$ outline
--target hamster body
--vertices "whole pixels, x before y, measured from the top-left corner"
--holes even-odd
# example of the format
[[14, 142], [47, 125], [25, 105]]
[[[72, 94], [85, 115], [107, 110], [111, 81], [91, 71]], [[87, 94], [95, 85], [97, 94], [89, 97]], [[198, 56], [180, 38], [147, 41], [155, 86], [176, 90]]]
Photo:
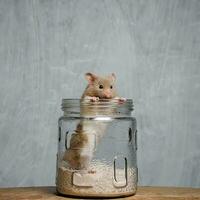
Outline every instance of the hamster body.
[[[82, 119], [77, 126], [76, 130], [72, 135], [70, 142], [70, 147], [65, 151], [63, 159], [65, 161], [68, 163], [70, 168], [78, 170], [88, 169], [91, 160], [95, 149], [95, 144], [97, 145], [103, 136], [108, 122], [102, 121], [93, 121], [85, 119]], [[115, 82], [116, 78], [114, 74], [108, 75], [110, 76], [102, 77], [98, 76], [91, 73], [86, 73], [85, 76], [88, 83], [87, 87], [83, 93], [81, 99], [82, 102], [93, 102], [93, 104], [97, 103], [97, 107], [94, 106], [90, 109], [85, 106], [81, 110], [81, 115], [94, 114], [98, 114], [98, 103], [101, 99], [105, 99], [109, 100], [116, 99], [121, 103], [126, 100], [123, 98], [118, 98], [115, 86]], [[103, 110], [104, 115], [108, 115], [114, 111], [109, 108]]]

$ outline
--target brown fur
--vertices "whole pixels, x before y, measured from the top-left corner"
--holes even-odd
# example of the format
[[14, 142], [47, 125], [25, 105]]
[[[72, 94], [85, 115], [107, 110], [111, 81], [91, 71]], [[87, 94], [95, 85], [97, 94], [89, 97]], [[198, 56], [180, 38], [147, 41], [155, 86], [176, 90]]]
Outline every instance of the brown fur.
[[[99, 97], [99, 99], [111, 99], [116, 97], [117, 95], [115, 84], [115, 79], [116, 79], [114, 74], [108, 75], [110, 76], [103, 77], [97, 76], [93, 74], [89, 73], [88, 72], [85, 76], [88, 81], [88, 85], [85, 90], [82, 96], [82, 99], [87, 96], [92, 97]], [[106, 96], [105, 92], [109, 92], [110, 94], [110, 96]], [[103, 89], [100, 89], [99, 86], [102, 85], [103, 87]], [[113, 88], [111, 89], [110, 87], [112, 86]]]
[[[89, 165], [90, 160], [91, 158], [87, 157], [89, 156], [81, 155], [82, 149], [88, 145], [88, 132], [87, 134], [84, 130], [83, 124], [84, 122], [85, 121], [81, 120], [71, 138], [70, 145], [69, 149], [66, 150], [63, 159], [65, 161], [69, 164], [71, 168], [76, 169], [87, 169]], [[115, 80], [116, 78], [114, 74], [104, 77], [100, 77], [95, 75], [91, 73], [86, 73], [85, 77], [88, 81], [88, 85], [85, 90], [81, 98], [84, 101], [85, 98], [89, 98], [89, 100], [94, 101], [98, 101], [98, 99], [112, 99], [118, 96], [117, 95], [117, 94], [115, 86]], [[97, 108], [85, 108], [81, 109], [81, 115], [84, 115], [90, 113], [94, 113], [98, 112]], [[101, 84], [103, 87], [101, 90], [99, 87]]]

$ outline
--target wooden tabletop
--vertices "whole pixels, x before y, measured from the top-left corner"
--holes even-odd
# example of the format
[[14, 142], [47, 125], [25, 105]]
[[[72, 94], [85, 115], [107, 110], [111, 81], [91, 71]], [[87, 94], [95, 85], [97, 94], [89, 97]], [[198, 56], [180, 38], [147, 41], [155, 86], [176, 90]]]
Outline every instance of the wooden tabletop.
[[[165, 187], [164, 187], [139, 187], [137, 191], [137, 194], [133, 196], [124, 198], [118, 198], [116, 199], [137, 200], [189, 200], [200, 200], [200, 189], [188, 188]], [[57, 195], [56, 192], [55, 187], [29, 187], [25, 188], [1, 188], [0, 191], [0, 200], [42, 200], [67, 200], [74, 199], [76, 198], [62, 197]]]

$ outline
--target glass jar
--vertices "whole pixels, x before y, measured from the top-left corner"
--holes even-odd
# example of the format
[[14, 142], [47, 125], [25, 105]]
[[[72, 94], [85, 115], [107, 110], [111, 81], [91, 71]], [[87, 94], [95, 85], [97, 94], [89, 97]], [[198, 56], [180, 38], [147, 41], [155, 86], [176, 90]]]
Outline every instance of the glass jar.
[[130, 99], [120, 103], [118, 100], [103, 100], [95, 102], [89, 102], [81, 101], [78, 99], [62, 99], [62, 110], [64, 111], [64, 115], [59, 118], [58, 125], [59, 132], [58, 137], [57, 171], [56, 176], [56, 187], [59, 194], [71, 196], [88, 197], [118, 197], [127, 196], [135, 194], [137, 186], [137, 176], [138, 178], [136, 153], [137, 147], [137, 140], [136, 119], [130, 115], [133, 108], [133, 103]]

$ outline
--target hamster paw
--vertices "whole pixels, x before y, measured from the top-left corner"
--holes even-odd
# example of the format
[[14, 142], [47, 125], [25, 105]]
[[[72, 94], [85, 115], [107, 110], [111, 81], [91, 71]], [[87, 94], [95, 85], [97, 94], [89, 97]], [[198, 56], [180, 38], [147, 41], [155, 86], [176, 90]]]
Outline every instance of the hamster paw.
[[119, 100], [119, 102], [123, 103], [126, 102], [126, 98], [120, 97]]
[[121, 97], [117, 97], [115, 98], [118, 102], [118, 104], [122, 104], [126, 102], [126, 98]]
[[99, 101], [99, 97], [91, 97], [91, 99], [89, 99], [93, 102], [95, 102]]

